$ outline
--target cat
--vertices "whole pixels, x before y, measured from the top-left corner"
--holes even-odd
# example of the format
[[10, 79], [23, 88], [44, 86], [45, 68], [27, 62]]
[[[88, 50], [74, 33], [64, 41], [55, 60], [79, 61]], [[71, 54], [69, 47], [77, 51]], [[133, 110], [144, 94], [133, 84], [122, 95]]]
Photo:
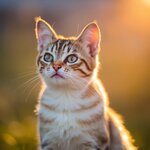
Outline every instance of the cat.
[[125, 128], [119, 115], [114, 112], [109, 106], [107, 95], [100, 81], [97, 76], [99, 65], [98, 55], [100, 50], [100, 41], [101, 37], [100, 30], [96, 22], [88, 23], [78, 37], [73, 37], [65, 38], [57, 34], [53, 28], [44, 20], [40, 17], [36, 17], [36, 26], [35, 31], [38, 44], [38, 51], [37, 64], [39, 73], [43, 84], [43, 88], [40, 95], [38, 107], [38, 119], [39, 141], [39, 150], [138, 150], [133, 144], [133, 141], [129, 133]]

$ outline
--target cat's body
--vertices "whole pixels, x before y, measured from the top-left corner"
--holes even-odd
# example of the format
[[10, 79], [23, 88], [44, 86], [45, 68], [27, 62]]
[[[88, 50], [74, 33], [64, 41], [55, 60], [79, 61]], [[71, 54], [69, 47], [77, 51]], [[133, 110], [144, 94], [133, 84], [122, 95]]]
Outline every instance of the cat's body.
[[95, 23], [89, 24], [83, 31], [78, 38], [73, 38], [67, 39], [57, 36], [55, 32], [45, 21], [40, 18], [38, 18], [36, 22], [36, 33], [38, 40], [38, 49], [40, 52], [37, 60], [39, 71], [46, 86], [40, 96], [38, 115], [39, 119], [40, 147], [41, 150], [137, 150], [132, 146], [130, 136], [124, 128], [120, 119], [109, 107], [106, 95], [102, 85], [96, 77], [96, 69], [98, 66], [98, 57], [100, 35], [98, 27]]
[[[52, 148], [56, 150], [82, 150], [84, 146], [86, 150], [88, 148], [94, 150], [99, 147], [102, 146], [106, 147], [105, 143], [109, 142], [109, 134], [106, 128], [108, 128], [107, 122], [103, 119], [104, 107], [103, 97], [102, 97], [97, 94], [89, 96], [90, 95], [88, 92], [87, 96], [88, 97], [84, 96], [84, 92], [79, 93], [78, 91], [71, 92], [68, 88], [64, 89], [60, 91], [57, 89], [47, 89], [44, 93], [41, 100], [40, 105], [39, 117], [40, 121], [40, 126], [41, 140], [43, 140], [42, 144], [47, 145], [45, 144], [51, 145]], [[103, 146], [103, 142], [105, 142]]]

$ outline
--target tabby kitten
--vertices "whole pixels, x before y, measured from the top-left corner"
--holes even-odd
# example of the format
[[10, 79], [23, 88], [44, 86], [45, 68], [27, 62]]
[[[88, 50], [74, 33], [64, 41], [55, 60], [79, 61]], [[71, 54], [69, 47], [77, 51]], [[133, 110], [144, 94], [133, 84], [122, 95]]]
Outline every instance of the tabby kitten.
[[44, 87], [40, 95], [40, 99], [38, 107], [38, 120], [39, 124], [40, 146], [40, 150], [134, 150], [138, 149], [132, 145], [132, 141], [130, 135], [123, 125], [122, 121], [114, 111], [109, 108], [106, 95], [102, 85], [97, 77], [97, 71], [99, 66], [98, 55], [100, 48], [99, 46], [101, 37], [98, 25], [94, 22], [87, 25], [78, 37], [65, 38], [58, 35], [48, 23], [39, 17], [36, 20], [36, 36], [38, 43], [38, 55], [37, 62], [38, 68]]

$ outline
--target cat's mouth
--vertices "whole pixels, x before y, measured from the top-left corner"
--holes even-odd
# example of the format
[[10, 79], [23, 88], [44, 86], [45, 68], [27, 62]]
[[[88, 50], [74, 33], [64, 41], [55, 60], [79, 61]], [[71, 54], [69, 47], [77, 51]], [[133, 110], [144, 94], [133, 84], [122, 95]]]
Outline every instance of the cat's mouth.
[[57, 73], [55, 73], [55, 74], [50, 77], [53, 78], [57, 78], [55, 79], [62, 78], [64, 79], [65, 78], [61, 75]]

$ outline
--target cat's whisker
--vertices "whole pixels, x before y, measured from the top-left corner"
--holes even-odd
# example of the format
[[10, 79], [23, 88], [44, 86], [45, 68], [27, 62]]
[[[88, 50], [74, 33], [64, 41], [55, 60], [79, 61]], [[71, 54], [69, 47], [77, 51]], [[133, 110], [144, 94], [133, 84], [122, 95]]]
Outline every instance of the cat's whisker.
[[30, 72], [36, 72], [37, 69], [32, 70], [34, 69], [28, 69], [28, 71], [23, 72], [19, 73], [22, 74]]
[[71, 85], [74, 86], [76, 85], [74, 84], [72, 78], [71, 77], [71, 73], [70, 72], [66, 74], [66, 78], [70, 81], [71, 81]]
[[72, 73], [69, 77], [74, 79], [81, 80], [85, 82], [84, 84], [89, 82], [87, 81], [86, 80], [79, 77], [73, 74]]
[[24, 94], [26, 90], [27, 92], [27, 89], [33, 85], [35, 83], [37, 83], [35, 82], [39, 80], [39, 77], [38, 77], [34, 79], [27, 84], [24, 88]]
[[[77, 88], [77, 85], [73, 83], [75, 82], [71, 80], [73, 80], [78, 79], [76, 80], [80, 80], [80, 86], [83, 87], [87, 86], [88, 88], [91, 88], [89, 87], [88, 86], [89, 85], [89, 81], [88, 81], [83, 78], [81, 78], [73, 74], [71, 75], [70, 76], [70, 80], [74, 87], [75, 85]], [[89, 92], [92, 94], [94, 94], [94, 91], [90, 89], [89, 90]], [[73, 78], [74, 79], [71, 78], [72, 76]], [[69, 74], [68, 73], [68, 75], [69, 75]]]
[[31, 72], [27, 72], [29, 73], [25, 73], [21, 75], [14, 79], [12, 80], [14, 81], [26, 78], [30, 76], [37, 75], [39, 73]]
[[53, 28], [56, 22], [53, 22], [52, 26]]
[[18, 87], [17, 87], [15, 91], [19, 90], [19, 89], [24, 87], [25, 85], [29, 83], [36, 78], [39, 78], [39, 75], [37, 75], [33, 77], [28, 80]]
[[40, 83], [40, 81], [38, 81], [31, 89], [25, 99], [25, 101], [26, 103], [28, 99], [32, 92]]
[[27, 73], [31, 73], [29, 72], [33, 73], [31, 72], [36, 73], [37, 73], [37, 69], [27, 69], [27, 71], [19, 73], [19, 75], [23, 75]]
[[[74, 81], [75, 80], [75, 77], [70, 73], [71, 74], [67, 74], [67, 77], [71, 84], [71, 86], [76, 88], [77, 89], [80, 87], [76, 85]], [[81, 86], [81, 87], [85, 86], [85, 84], [84, 82]], [[72, 78], [73, 76], [74, 78]]]
[[36, 71], [36, 66], [29, 66], [28, 68], [33, 70], [34, 68]]

